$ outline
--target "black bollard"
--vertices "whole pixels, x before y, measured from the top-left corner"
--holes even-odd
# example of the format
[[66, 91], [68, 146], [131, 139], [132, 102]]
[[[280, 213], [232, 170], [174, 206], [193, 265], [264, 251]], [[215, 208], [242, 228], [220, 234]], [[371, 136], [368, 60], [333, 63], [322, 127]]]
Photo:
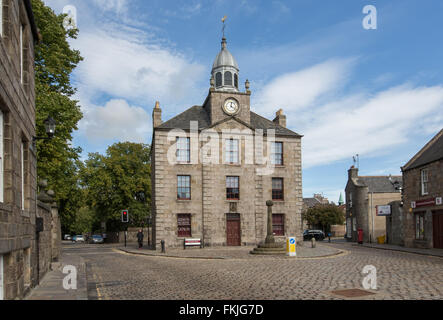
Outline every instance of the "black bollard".
[[161, 240], [161, 252], [164, 253], [165, 253], [165, 241], [163, 240]]

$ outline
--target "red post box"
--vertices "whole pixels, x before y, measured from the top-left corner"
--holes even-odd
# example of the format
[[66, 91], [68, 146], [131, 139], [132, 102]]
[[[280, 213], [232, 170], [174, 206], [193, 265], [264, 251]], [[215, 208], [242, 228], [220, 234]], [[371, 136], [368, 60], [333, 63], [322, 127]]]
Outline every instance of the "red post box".
[[360, 227], [358, 230], [358, 242], [359, 244], [363, 244], [363, 231]]

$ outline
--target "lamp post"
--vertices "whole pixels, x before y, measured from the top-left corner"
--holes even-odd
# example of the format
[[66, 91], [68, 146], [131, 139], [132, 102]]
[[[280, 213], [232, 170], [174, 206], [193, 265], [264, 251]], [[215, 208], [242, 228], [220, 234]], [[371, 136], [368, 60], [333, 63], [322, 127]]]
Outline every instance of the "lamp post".
[[38, 140], [50, 140], [54, 137], [56, 129], [56, 122], [51, 116], [47, 116], [49, 117], [44, 121], [45, 130], [47, 135], [47, 137], [33, 137], [33, 143], [34, 143]]

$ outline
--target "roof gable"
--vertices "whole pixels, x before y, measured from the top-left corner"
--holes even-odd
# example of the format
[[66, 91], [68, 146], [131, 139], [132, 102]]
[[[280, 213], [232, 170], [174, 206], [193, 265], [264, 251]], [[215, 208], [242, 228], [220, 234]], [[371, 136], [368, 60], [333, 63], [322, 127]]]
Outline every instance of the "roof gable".
[[420, 167], [430, 163], [438, 160], [443, 159], [443, 129], [433, 138], [401, 169], [405, 171]]
[[198, 121], [198, 129], [202, 130], [214, 127], [222, 123], [233, 119], [252, 130], [261, 129], [265, 131], [274, 129], [276, 136], [289, 136], [302, 138], [302, 136], [295, 132], [279, 125], [253, 112], [250, 112], [251, 117], [251, 121], [250, 125], [235, 116], [227, 118], [223, 120], [211, 125], [208, 113], [206, 111], [202, 106], [194, 106], [167, 121], [155, 129], [175, 129], [190, 130], [190, 125], [191, 121]]

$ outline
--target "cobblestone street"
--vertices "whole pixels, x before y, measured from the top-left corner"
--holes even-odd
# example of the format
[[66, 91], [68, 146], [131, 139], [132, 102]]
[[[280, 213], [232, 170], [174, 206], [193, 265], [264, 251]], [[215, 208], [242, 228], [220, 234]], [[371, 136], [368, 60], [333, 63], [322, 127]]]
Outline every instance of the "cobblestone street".
[[426, 256], [401, 252], [353, 246], [345, 243], [319, 245], [344, 250], [343, 254], [322, 258], [312, 258], [292, 259], [285, 257], [267, 257], [246, 255], [242, 258], [204, 259], [175, 258], [129, 254], [110, 247], [77, 246], [65, 247], [64, 255], [80, 255], [86, 263], [88, 286], [89, 299], [118, 300], [253, 300], [258, 299], [262, 300], [337, 299], [341, 298], [329, 293], [334, 290], [362, 288], [363, 269], [367, 264], [377, 267], [377, 289], [371, 299], [443, 299], [443, 258]]

